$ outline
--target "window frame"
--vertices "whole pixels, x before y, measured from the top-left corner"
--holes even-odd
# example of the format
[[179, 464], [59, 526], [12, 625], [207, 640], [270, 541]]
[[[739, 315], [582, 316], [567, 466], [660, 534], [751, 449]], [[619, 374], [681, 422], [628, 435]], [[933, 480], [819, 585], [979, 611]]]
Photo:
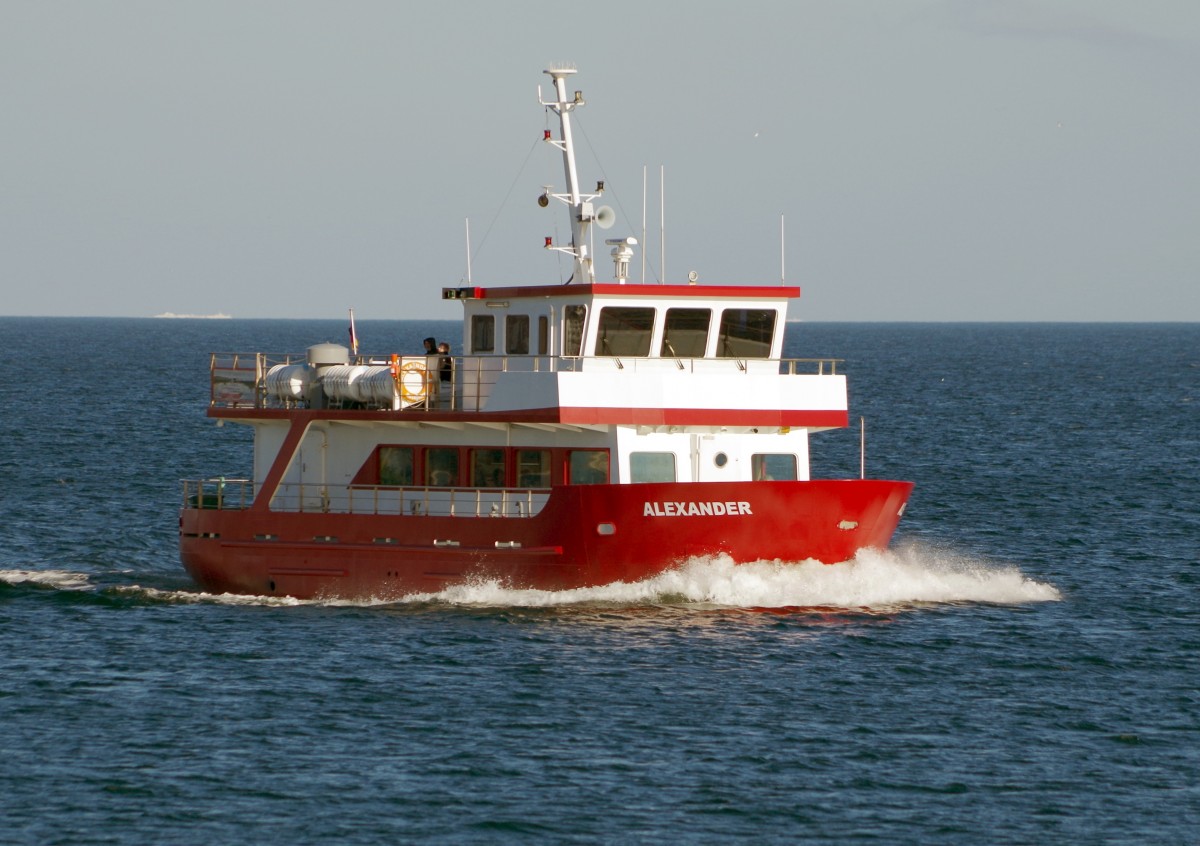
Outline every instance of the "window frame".
[[[657, 311], [654, 306], [628, 306], [608, 305], [600, 308], [596, 336], [595, 353], [596, 357], [611, 357], [644, 358], [650, 356]], [[636, 325], [645, 322], [648, 316], [648, 325]], [[610, 333], [614, 343], [609, 342]]]
[[[757, 309], [737, 307], [722, 309], [718, 331], [715, 358], [742, 359], [770, 358], [779, 318], [779, 309], [769, 308]], [[763, 341], [764, 327], [753, 327], [750, 316], [755, 314], [765, 316], [770, 314], [770, 320], [765, 329], [765, 342]], [[730, 317], [740, 313], [742, 317], [736, 324], [732, 323]], [[739, 328], [745, 331], [741, 334], [730, 334], [730, 328]], [[744, 345], [754, 345], [758, 348], [754, 351], [740, 348]], [[751, 333], [752, 329], [760, 337], [754, 337]]]
[[[425, 487], [450, 488], [460, 487], [462, 463], [459, 447], [446, 447], [426, 446], [422, 451], [423, 466], [422, 473]], [[453, 471], [441, 466], [435, 466], [441, 462], [432, 460], [434, 454], [443, 454], [447, 456], [453, 456]], [[433, 481], [433, 474], [446, 471], [450, 476], [447, 484], [438, 484]]]
[[530, 316], [526, 314], [506, 314], [505, 319], [505, 333], [504, 346], [506, 355], [528, 355], [530, 348]]
[[[713, 308], [679, 307], [668, 307], [664, 313], [664, 325], [660, 347], [659, 356], [675, 359], [683, 359], [702, 358], [706, 355], [708, 343], [711, 334], [713, 314]], [[680, 316], [682, 312], [704, 313], [706, 317], [704, 330], [698, 353], [693, 354], [694, 345], [686, 353], [679, 353], [670, 342], [670, 336], [672, 329], [672, 315]], [[685, 331], [677, 326], [675, 331]]]
[[[470, 449], [467, 465], [468, 471], [468, 487], [475, 488], [503, 488], [508, 487], [508, 450], [503, 447], [475, 447]], [[497, 469], [499, 473], [499, 482], [479, 480], [481, 475], [486, 475], [487, 479], [495, 479]]]
[[[415, 448], [411, 446], [389, 445], [381, 445], [377, 451], [378, 469], [378, 482], [379, 486], [396, 487], [410, 487], [415, 485], [417, 456]], [[407, 469], [408, 481], [395, 481], [392, 470], [388, 469], [389, 456], [402, 454], [407, 452], [408, 458], [408, 464]]]
[[[799, 461], [795, 453], [751, 453], [751, 463], [752, 481], [798, 481]], [[791, 464], [790, 475], [784, 474], [769, 474], [768, 459], [789, 459]]]
[[586, 334], [587, 318], [587, 306], [583, 304], [568, 304], [563, 307], [562, 322], [563, 326], [562, 345], [562, 356], [567, 357], [581, 357]]
[[[516, 488], [550, 488], [553, 484], [554, 454], [552, 450], [547, 448], [530, 448], [518, 447], [512, 449]], [[523, 481], [526, 477], [534, 474], [523, 469], [531, 465], [522, 462], [522, 458], [525, 453], [540, 453], [536, 474], [539, 482], [544, 482], [544, 484], [529, 484]]]
[[[630, 474], [630, 483], [661, 483], [678, 481], [678, 457], [675, 452], [665, 451], [646, 451], [629, 452]], [[670, 458], [670, 473], [669, 478], [660, 469], [649, 464], [644, 467], [637, 466], [643, 464], [643, 459], [660, 459]]]
[[471, 350], [473, 354], [484, 353], [493, 353], [495, 349], [495, 315], [489, 314], [476, 314], [471, 317]]
[[[566, 474], [567, 484], [578, 485], [609, 484], [611, 480], [611, 461], [610, 450], [606, 449], [567, 449], [566, 458], [564, 465]], [[599, 474], [601, 476], [585, 481], [578, 476], [586, 471]], [[603, 469], [590, 465], [599, 456], [603, 457]], [[587, 463], [577, 465], [575, 459], [577, 455], [581, 456], [588, 455]]]

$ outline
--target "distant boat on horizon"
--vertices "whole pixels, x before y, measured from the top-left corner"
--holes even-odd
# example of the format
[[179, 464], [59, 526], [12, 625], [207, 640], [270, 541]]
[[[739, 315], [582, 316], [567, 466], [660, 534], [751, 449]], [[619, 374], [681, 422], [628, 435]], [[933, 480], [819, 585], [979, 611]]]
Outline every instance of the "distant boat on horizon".
[[225, 313], [203, 314], [179, 314], [172, 312], [165, 312], [153, 316], [159, 319], [231, 319], [231, 315]]

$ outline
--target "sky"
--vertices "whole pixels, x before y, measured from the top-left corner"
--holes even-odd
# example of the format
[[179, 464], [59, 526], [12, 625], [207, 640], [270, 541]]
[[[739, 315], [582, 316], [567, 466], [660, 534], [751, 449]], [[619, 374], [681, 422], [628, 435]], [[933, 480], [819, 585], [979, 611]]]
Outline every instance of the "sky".
[[[632, 0], [561, 4], [522, 0], [419, 3], [208, 0], [77, 2], [0, 1], [0, 315], [149, 316], [165, 312], [271, 318], [342, 317], [350, 307], [360, 319], [454, 319], [461, 308], [440, 298], [441, 287], [464, 285], [469, 268], [473, 285], [558, 284], [571, 271], [543, 240], [568, 236], [565, 207], [535, 203], [545, 184], [564, 188], [561, 154], [540, 140], [552, 117], [536, 100], [551, 63], [573, 63], [587, 104], [575, 113], [582, 183], [603, 179], [618, 223], [602, 236], [642, 235], [645, 197], [647, 282], [683, 282], [693, 270], [702, 284], [787, 284], [802, 287], [792, 318], [817, 321], [1200, 321], [1200, 4], [1193, 0], [694, 0], [686, 4]], [[611, 262], [599, 247], [596, 279], [611, 281]]]

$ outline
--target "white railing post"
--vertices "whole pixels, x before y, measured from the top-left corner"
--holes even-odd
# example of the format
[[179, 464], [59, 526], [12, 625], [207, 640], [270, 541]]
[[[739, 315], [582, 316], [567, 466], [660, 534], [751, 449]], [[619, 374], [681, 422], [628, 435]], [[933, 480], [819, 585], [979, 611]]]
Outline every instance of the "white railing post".
[[860, 479], [865, 479], [865, 417], [860, 417]]

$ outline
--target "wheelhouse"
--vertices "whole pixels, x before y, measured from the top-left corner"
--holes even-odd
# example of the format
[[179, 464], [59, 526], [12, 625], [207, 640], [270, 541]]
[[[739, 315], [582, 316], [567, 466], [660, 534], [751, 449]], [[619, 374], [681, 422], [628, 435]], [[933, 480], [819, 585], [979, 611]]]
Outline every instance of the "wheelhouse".
[[464, 349], [467, 354], [486, 356], [533, 355], [563, 357], [682, 359], [768, 359], [781, 357], [787, 300], [799, 296], [795, 287], [639, 286], [596, 284], [544, 288], [468, 288], [444, 289], [443, 298], [462, 300], [465, 311]]

